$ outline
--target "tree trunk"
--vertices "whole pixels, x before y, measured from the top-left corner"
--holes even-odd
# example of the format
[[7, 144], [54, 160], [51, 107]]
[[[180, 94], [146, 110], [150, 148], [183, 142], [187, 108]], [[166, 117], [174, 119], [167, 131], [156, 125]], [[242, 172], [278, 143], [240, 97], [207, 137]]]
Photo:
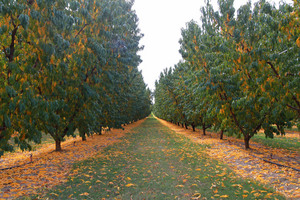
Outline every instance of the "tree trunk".
[[102, 126], [100, 126], [99, 131], [99, 133], [97, 134], [102, 135]]
[[59, 140], [55, 140], [56, 147], [55, 151], [62, 151], [61, 145], [61, 141]]
[[206, 122], [202, 123], [202, 127], [203, 135], [206, 135], [206, 124], [205, 123]]
[[80, 137], [82, 137], [82, 141], [86, 141], [87, 139], [86, 138], [86, 134], [85, 133]]
[[195, 132], [195, 125], [193, 123], [192, 126], [193, 132]]
[[180, 124], [182, 125], [182, 128], [184, 128], [184, 123]]
[[186, 122], [185, 124], [185, 128], [188, 129], [188, 126]]
[[245, 147], [246, 151], [248, 149], [250, 149], [249, 142], [251, 137], [249, 136], [251, 135], [246, 134], [248, 135], [244, 135], [244, 139]]
[[220, 138], [222, 141], [224, 133], [224, 132], [223, 128], [220, 133]]
[[180, 123], [178, 121], [177, 125], [180, 126]]

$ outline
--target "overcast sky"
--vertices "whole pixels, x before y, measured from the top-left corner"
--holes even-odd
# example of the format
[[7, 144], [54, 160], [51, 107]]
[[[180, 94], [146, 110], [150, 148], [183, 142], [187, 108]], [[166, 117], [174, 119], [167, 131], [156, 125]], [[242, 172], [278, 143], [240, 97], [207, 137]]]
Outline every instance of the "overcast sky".
[[[155, 90], [155, 82], [159, 77], [160, 73], [167, 67], [172, 67], [179, 62], [182, 56], [178, 53], [180, 46], [178, 41], [181, 37], [181, 28], [185, 27], [185, 24], [193, 19], [195, 21], [200, 22], [200, 8], [204, 5], [204, 0], [135, 0], [135, 3], [133, 7], [137, 14], [139, 19], [139, 27], [144, 35], [144, 37], [141, 41], [141, 45], [145, 46], [144, 50], [139, 53], [143, 61], [138, 68], [143, 72], [144, 80], [151, 90]], [[247, 0], [236, 0], [234, 5], [236, 9], [248, 2]], [[217, 10], [217, 0], [211, 0], [212, 3]], [[271, 2], [275, 2], [278, 6], [279, 0], [274, 0]], [[285, 0], [289, 3], [292, 3], [292, 0]], [[256, 2], [256, 0], [251, 2]]]

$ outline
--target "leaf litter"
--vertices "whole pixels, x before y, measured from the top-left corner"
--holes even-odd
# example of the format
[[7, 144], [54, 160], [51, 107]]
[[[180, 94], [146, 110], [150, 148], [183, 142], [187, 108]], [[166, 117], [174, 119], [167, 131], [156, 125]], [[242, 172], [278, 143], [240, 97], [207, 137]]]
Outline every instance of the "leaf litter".
[[[19, 166], [14, 168], [0, 171], [0, 199], [12, 199], [26, 195], [36, 194], [36, 191], [44, 188], [49, 189], [66, 181], [72, 167], [73, 163], [89, 158], [99, 153], [104, 148], [117, 142], [120, 142], [122, 137], [133, 128], [139, 126], [144, 120], [139, 121], [126, 126], [124, 130], [118, 129], [114, 129], [105, 133], [102, 135], [93, 135], [83, 142], [80, 137], [75, 138], [71, 138], [61, 144], [63, 151], [59, 152], [54, 151], [56, 146], [53, 144], [46, 144], [35, 151], [31, 152], [17, 152], [4, 155], [0, 160], [0, 167], [1, 169]], [[32, 153], [32, 163], [27, 164], [30, 160], [30, 156]], [[89, 193], [83, 193], [82, 196], [87, 196]]]
[[[194, 132], [190, 129], [185, 129], [183, 128], [168, 122], [157, 118], [161, 123], [174, 131], [191, 139], [191, 141], [202, 144], [207, 145], [206, 152], [210, 157], [215, 158], [227, 164], [239, 175], [245, 178], [249, 178], [267, 185], [274, 187], [277, 191], [283, 193], [287, 198], [296, 199], [300, 199], [300, 175], [299, 171], [265, 162], [263, 159], [276, 163], [298, 169], [300, 169], [300, 163], [299, 165], [300, 157], [299, 150], [294, 150], [296, 151], [268, 147], [258, 143], [251, 141], [251, 150], [245, 150], [243, 144], [243, 140], [231, 137], [220, 141], [218, 133], [209, 132], [205, 137], [200, 131]], [[297, 137], [297, 136], [289, 134], [289, 137]]]

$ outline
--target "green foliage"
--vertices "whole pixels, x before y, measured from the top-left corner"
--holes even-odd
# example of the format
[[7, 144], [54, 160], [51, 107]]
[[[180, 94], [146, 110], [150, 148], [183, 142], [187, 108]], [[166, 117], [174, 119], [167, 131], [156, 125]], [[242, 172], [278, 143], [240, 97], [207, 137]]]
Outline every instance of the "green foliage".
[[122, 124], [141, 119], [149, 114], [150, 103], [148, 91], [137, 66], [141, 61], [137, 53], [141, 48], [138, 43], [142, 36], [137, 26], [138, 19], [131, 7], [132, 3], [124, 0], [86, 1], [67, 0], [47, 1], [26, 1], [0, 0], [0, 20], [1, 24], [0, 35], [1, 44], [0, 59], [1, 66], [0, 87], [0, 151], [12, 150], [12, 146], [7, 142], [13, 137], [16, 143], [23, 149], [30, 148], [28, 141], [33, 141], [39, 143], [43, 132], [51, 135], [56, 142], [58, 151], [65, 136], [74, 136], [74, 132], [77, 128], [83, 138], [87, 135], [100, 132], [101, 127], [120, 128]]
[[[284, 134], [284, 127], [289, 127], [293, 121], [299, 123], [300, 102], [299, 97], [299, 62], [300, 42], [299, 35], [294, 30], [299, 30], [299, 4], [295, 3], [293, 7], [283, 3], [278, 8], [263, 0], [256, 3], [252, 9], [250, 2], [238, 9], [236, 17], [232, 1], [219, 0], [220, 11], [215, 12], [209, 1], [201, 10], [202, 27], [192, 21], [187, 24], [186, 28], [182, 30], [182, 35], [180, 52], [184, 60], [167, 73], [163, 74], [156, 86], [154, 111], [156, 115], [170, 121], [201, 125], [204, 133], [206, 128], [212, 125], [216, 130], [220, 129], [228, 133], [244, 137], [245, 147], [249, 149], [249, 141], [262, 127], [266, 136], [272, 138], [274, 134]], [[167, 105], [172, 101], [172, 106]], [[177, 116], [183, 116], [183, 120]], [[163, 94], [169, 96], [164, 98]]]

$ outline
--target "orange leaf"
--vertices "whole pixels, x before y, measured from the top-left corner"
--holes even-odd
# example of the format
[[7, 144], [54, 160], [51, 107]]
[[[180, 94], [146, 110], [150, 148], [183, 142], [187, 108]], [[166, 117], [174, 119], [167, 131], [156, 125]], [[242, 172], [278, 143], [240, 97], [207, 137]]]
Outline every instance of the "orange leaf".
[[130, 183], [124, 186], [126, 186], [127, 187], [131, 187], [136, 185], [134, 184]]
[[296, 41], [297, 46], [300, 48], [300, 37], [298, 37], [298, 39]]
[[223, 195], [219, 197], [223, 198], [228, 198], [230, 196], [226, 195]]
[[178, 186], [174, 186], [177, 187], [184, 187], [184, 185], [176, 185]]
[[86, 192], [81, 194], [79, 195], [81, 196], [88, 196], [90, 194]]

